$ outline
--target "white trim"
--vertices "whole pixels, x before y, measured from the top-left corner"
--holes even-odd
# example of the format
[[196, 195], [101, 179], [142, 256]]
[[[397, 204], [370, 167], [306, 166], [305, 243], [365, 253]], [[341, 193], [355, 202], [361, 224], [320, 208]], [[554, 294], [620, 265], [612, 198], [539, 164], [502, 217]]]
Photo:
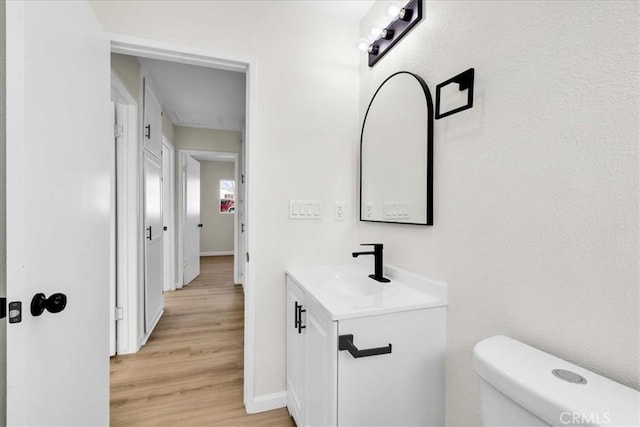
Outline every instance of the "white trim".
[[[184, 227], [186, 203], [184, 190], [185, 186], [185, 173], [186, 157], [190, 156], [199, 161], [222, 161], [234, 163], [234, 173], [237, 183], [238, 173], [238, 163], [239, 153], [198, 150], [180, 149], [178, 152], [178, 158], [181, 169], [178, 179], [179, 220], [178, 231], [178, 259], [183, 261], [179, 263], [178, 270], [178, 277], [184, 278]], [[239, 257], [238, 232], [238, 222], [234, 220], [234, 250], [232, 254]], [[234, 279], [237, 273], [237, 266], [234, 262]], [[182, 283], [180, 287], [184, 287]]]
[[[188, 64], [239, 71], [246, 71], [246, 125], [245, 156], [246, 167], [245, 172], [246, 179], [245, 192], [245, 251], [250, 254], [254, 242], [248, 235], [258, 235], [254, 232], [251, 220], [254, 214], [252, 201], [255, 195], [251, 185], [253, 146], [258, 143], [257, 134], [257, 62], [255, 58], [242, 55], [221, 53], [209, 50], [117, 34], [109, 34], [112, 52], [162, 60], [168, 60]], [[255, 275], [255, 262], [246, 264], [244, 281], [245, 308], [244, 351], [244, 389], [243, 400], [246, 406], [254, 402], [255, 358], [255, 293], [253, 279]]]
[[116, 355], [117, 342], [116, 300], [117, 296], [117, 240], [117, 189], [116, 187], [117, 169], [116, 165], [118, 152], [118, 144], [121, 136], [116, 137], [116, 126], [117, 118], [116, 103], [112, 98], [111, 103], [111, 123], [113, 124], [114, 130], [112, 137], [113, 148], [115, 149], [114, 160], [110, 167], [110, 206], [109, 210], [110, 222], [109, 274], [110, 272], [109, 285], [109, 355], [112, 356]]
[[216, 251], [214, 252], [202, 252], [201, 251], [200, 256], [225, 256], [234, 255], [234, 251]]
[[254, 60], [251, 57], [243, 55], [225, 53], [188, 46], [119, 34], [111, 33], [110, 35], [112, 52], [122, 54], [181, 63], [225, 70], [242, 72], [247, 70]]
[[[252, 201], [256, 195], [251, 184], [252, 174], [251, 162], [253, 153], [252, 147], [259, 143], [257, 136], [257, 62], [254, 58], [247, 63], [246, 80], [246, 109], [245, 162], [245, 197], [244, 201], [245, 211], [245, 231], [244, 236], [245, 242], [244, 249], [249, 255], [254, 245], [250, 235], [258, 235], [252, 230], [253, 224], [251, 220], [254, 214]], [[255, 311], [255, 290], [254, 285], [255, 263], [245, 263], [243, 286], [245, 298], [244, 341], [244, 403], [246, 408], [254, 400], [255, 360]]]
[[116, 322], [116, 354], [130, 354], [139, 351], [138, 327], [139, 299], [138, 295], [139, 279], [138, 273], [139, 269], [138, 246], [138, 222], [139, 212], [138, 199], [139, 195], [138, 168], [138, 107], [135, 99], [126, 87], [115, 71], [111, 71], [112, 96], [120, 104], [126, 104], [126, 113], [120, 120], [123, 127], [122, 137], [118, 139], [116, 154], [117, 158], [116, 163], [117, 188], [116, 193], [118, 210], [117, 215], [117, 257], [116, 306], [123, 308], [123, 319]]
[[245, 401], [245, 405], [247, 413], [251, 414], [268, 411], [281, 408], [286, 407], [287, 395], [286, 390], [281, 392], [274, 393], [263, 395], [255, 396], [252, 401], [246, 402]]
[[[168, 205], [170, 208], [168, 213], [164, 211], [165, 202], [163, 200], [163, 222], [169, 228], [162, 239], [167, 239], [169, 252], [168, 257], [168, 274], [164, 275], [164, 284], [163, 286], [165, 291], [171, 291], [175, 290], [175, 270], [176, 260], [175, 239], [176, 233], [175, 206], [175, 150], [171, 141], [163, 134], [162, 136], [163, 158], [163, 186], [169, 185], [169, 196]], [[164, 169], [164, 156], [168, 156], [169, 160], [169, 166], [166, 176]], [[165, 182], [164, 178], [167, 178]]]
[[111, 73], [111, 84], [113, 101], [130, 105], [137, 105], [136, 101], [131, 94], [124, 83], [116, 72], [112, 68]]

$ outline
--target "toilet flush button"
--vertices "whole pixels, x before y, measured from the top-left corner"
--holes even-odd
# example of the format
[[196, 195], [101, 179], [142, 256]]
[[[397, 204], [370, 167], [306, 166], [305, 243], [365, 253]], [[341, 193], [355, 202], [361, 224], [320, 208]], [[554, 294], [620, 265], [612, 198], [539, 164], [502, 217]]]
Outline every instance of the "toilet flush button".
[[552, 372], [554, 376], [568, 382], [578, 384], [587, 384], [587, 380], [580, 375], [574, 372], [562, 369], [554, 369]]

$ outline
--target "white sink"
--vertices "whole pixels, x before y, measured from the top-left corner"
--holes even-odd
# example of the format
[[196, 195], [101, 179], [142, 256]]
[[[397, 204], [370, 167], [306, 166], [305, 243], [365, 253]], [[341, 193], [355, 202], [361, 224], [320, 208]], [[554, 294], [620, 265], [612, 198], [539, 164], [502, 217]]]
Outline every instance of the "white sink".
[[357, 277], [352, 275], [336, 274], [336, 276], [328, 279], [325, 286], [327, 291], [336, 293], [348, 297], [388, 296], [397, 293], [399, 290], [397, 286], [391, 286], [378, 282], [367, 277]]
[[344, 265], [287, 269], [287, 275], [298, 283], [327, 313], [332, 320], [337, 320], [432, 307], [447, 306], [447, 293], [446, 284], [424, 277], [416, 275], [388, 265], [384, 266], [384, 275], [392, 280], [388, 283], [380, 283], [367, 276], [374, 271], [355, 263]]

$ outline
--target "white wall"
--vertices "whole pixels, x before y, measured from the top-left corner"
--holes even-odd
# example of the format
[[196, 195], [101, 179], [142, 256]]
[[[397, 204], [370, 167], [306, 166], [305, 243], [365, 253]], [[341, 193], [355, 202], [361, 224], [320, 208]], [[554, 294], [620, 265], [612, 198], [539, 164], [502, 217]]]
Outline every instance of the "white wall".
[[[126, 55], [111, 53], [111, 66], [121, 79], [131, 94], [137, 101], [140, 106], [142, 105], [141, 98], [141, 67], [137, 57]], [[162, 118], [162, 134], [166, 137], [173, 143], [174, 135], [174, 125], [163, 111]]]
[[200, 250], [201, 254], [225, 252], [233, 252], [234, 248], [234, 229], [235, 213], [220, 213], [219, 208], [220, 180], [235, 180], [234, 162], [214, 161], [200, 161], [201, 183], [200, 187], [201, 191], [201, 212], [200, 216], [203, 227], [201, 234], [200, 245]]
[[213, 151], [237, 153], [241, 153], [242, 136], [241, 132], [226, 130], [219, 130], [196, 128], [175, 126], [174, 136], [175, 140], [174, 144], [177, 150], [194, 150]]
[[[256, 214], [250, 220], [250, 233], [255, 244], [251, 249], [251, 261], [255, 267], [256, 335], [255, 395], [262, 395], [283, 391], [285, 386], [284, 319], [284, 274], [286, 267], [351, 261], [350, 252], [355, 246], [355, 210], [358, 125], [358, 53], [354, 48], [358, 35], [357, 23], [331, 16], [310, 2], [255, 2], [231, 1], [197, 2], [186, 1], [106, 2], [94, 1], [92, 5], [108, 31], [219, 51], [252, 56], [257, 59], [257, 133], [251, 147], [252, 183], [256, 196], [251, 202]], [[315, 199], [323, 201], [325, 218], [319, 221], [288, 220], [288, 199]], [[335, 223], [329, 209], [335, 200], [345, 201], [349, 220]], [[180, 129], [176, 128], [176, 142], [178, 146]]]
[[[474, 108], [435, 122], [434, 227], [360, 224], [359, 240], [385, 242], [386, 262], [448, 282], [450, 294], [447, 369], [447, 425], [480, 425], [476, 380], [471, 363], [473, 345], [484, 337], [504, 333], [632, 387], [640, 388], [639, 354], [638, 177], [639, 11], [637, 2], [582, 2], [426, 1], [425, 19], [371, 70], [362, 55], [360, 74], [360, 119], [364, 116], [370, 97], [386, 76], [403, 69], [423, 76], [435, 96], [435, 85], [473, 66], [477, 72]], [[387, 22], [375, 18], [385, 7], [379, 3], [361, 23], [361, 34], [366, 35], [371, 25]]]

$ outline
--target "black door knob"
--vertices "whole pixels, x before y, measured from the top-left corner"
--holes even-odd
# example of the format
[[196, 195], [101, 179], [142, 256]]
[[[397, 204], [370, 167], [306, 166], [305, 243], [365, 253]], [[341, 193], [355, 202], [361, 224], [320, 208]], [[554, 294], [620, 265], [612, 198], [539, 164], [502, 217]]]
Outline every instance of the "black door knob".
[[203, 227], [203, 224], [198, 224], [198, 227], [201, 228]]
[[45, 310], [45, 309], [51, 313], [58, 313], [64, 310], [65, 306], [66, 308], [67, 299], [66, 295], [62, 293], [56, 293], [52, 295], [48, 298], [42, 293], [37, 293], [33, 298], [31, 302], [30, 309], [32, 315], [37, 317], [41, 315]]

